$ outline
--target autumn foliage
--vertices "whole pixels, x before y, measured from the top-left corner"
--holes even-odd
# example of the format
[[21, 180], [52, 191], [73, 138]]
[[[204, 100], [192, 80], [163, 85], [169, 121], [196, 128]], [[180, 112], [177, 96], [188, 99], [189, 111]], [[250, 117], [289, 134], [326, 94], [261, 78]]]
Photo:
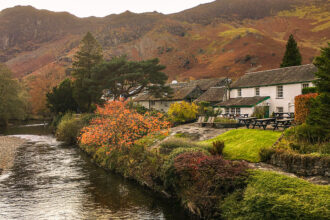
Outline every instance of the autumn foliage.
[[79, 140], [82, 145], [86, 145], [100, 147], [108, 147], [109, 151], [116, 149], [121, 149], [124, 147], [129, 148], [139, 139], [147, 135], [158, 134], [168, 134], [169, 122], [166, 121], [161, 113], [154, 115], [150, 115], [148, 112], [143, 115], [137, 113], [134, 109], [130, 109], [127, 102], [121, 101], [109, 101], [102, 107], [97, 107], [96, 111], [97, 117], [91, 121], [89, 126], [83, 128]]
[[171, 120], [171, 121], [181, 123], [188, 122], [193, 120], [196, 119], [198, 111], [198, 107], [197, 105], [193, 103], [189, 103], [184, 101], [180, 102], [172, 103], [169, 109], [168, 114]]
[[309, 94], [296, 96], [295, 99], [295, 122], [299, 124], [301, 124], [305, 122], [307, 117], [309, 113], [308, 102], [313, 98], [317, 97], [319, 95], [316, 93], [311, 93]]

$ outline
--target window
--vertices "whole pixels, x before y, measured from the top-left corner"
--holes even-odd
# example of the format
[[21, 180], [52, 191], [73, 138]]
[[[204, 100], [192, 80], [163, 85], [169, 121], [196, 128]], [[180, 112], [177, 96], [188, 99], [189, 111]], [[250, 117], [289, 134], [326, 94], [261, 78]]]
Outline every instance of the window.
[[236, 114], [241, 114], [241, 109], [240, 108], [236, 108]]
[[260, 88], [258, 87], [256, 88], [255, 89], [255, 96], [260, 96]]
[[283, 111], [283, 107], [277, 107], [276, 109], [278, 113], [283, 113], [284, 109]]
[[242, 90], [240, 88], [237, 90], [237, 94], [239, 98], [240, 97], [242, 96]]
[[231, 114], [235, 114], [235, 108], [231, 108]]
[[308, 88], [309, 87], [309, 83], [306, 83], [302, 84], [302, 86], [303, 90], [304, 88]]
[[153, 106], [155, 105], [155, 101], [150, 101], [150, 105]]
[[277, 86], [277, 97], [278, 99], [282, 99], [283, 97], [283, 86]]
[[225, 113], [228, 114], [229, 114], [229, 108], [225, 108]]

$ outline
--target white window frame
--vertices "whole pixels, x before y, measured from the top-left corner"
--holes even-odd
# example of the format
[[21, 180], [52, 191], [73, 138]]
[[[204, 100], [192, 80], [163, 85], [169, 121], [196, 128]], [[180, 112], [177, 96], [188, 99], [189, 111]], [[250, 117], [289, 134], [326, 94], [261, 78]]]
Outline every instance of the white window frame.
[[[276, 107], [276, 112], [279, 113], [283, 113], [284, 112], [284, 108], [280, 106], [278, 107]], [[280, 108], [281, 110], [282, 111], [279, 110]]]
[[237, 110], [235, 108], [231, 108], [230, 112], [231, 114], [235, 114], [235, 110]]
[[241, 108], [236, 108], [235, 110], [237, 115], [238, 113], [240, 116], [241, 112]]
[[256, 87], [255, 90], [255, 96], [260, 96], [260, 87]]
[[237, 90], [237, 95], [238, 97], [242, 97], [242, 90], [243, 89], [239, 88]]
[[230, 109], [229, 108], [225, 108], [225, 114], [229, 114], [230, 113]]
[[283, 99], [284, 97], [284, 90], [283, 85], [278, 85], [280, 86], [276, 86], [276, 95], [277, 99]]

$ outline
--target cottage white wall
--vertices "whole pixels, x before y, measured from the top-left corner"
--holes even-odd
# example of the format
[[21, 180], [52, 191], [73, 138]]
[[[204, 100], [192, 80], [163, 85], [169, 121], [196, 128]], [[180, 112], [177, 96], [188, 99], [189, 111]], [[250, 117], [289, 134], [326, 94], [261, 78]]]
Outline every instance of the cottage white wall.
[[[259, 87], [260, 89], [260, 96], [270, 96], [270, 99], [268, 100], [270, 107], [270, 113], [275, 112], [277, 111], [277, 107], [283, 107], [283, 111], [286, 112], [294, 112], [294, 101], [295, 97], [302, 94], [302, 85], [308, 83], [298, 83], [296, 84], [291, 84], [283, 85], [283, 98], [279, 99], [278, 97], [277, 99], [277, 86], [267, 86]], [[242, 96], [240, 97], [251, 97], [255, 96], [255, 88], [242, 88], [241, 90], [242, 92]], [[232, 89], [230, 92], [230, 98], [237, 98], [238, 96], [238, 89]], [[309, 85], [310, 87], [315, 86], [310, 81]]]
[[142, 106], [148, 109], [149, 109], [149, 101], [139, 101], [135, 103], [137, 103], [137, 104]]
[[151, 108], [159, 111], [168, 112], [169, 108], [170, 108], [171, 104], [176, 102], [178, 101], [155, 101], [154, 105], [151, 104], [150, 106]]

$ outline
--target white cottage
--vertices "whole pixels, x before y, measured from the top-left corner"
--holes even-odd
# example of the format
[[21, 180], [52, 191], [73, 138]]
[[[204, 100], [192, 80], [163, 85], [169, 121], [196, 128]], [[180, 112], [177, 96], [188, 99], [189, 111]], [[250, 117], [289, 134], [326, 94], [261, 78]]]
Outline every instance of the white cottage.
[[294, 112], [294, 101], [295, 97], [302, 94], [302, 89], [304, 88], [313, 86], [313, 81], [316, 79], [314, 73], [318, 70], [312, 63], [307, 65], [304, 65], [256, 72], [248, 73], [243, 76], [232, 84], [228, 95], [229, 99], [226, 101], [219, 103], [218, 106], [222, 107], [226, 113], [239, 114], [247, 114], [251, 115], [253, 113], [256, 106], [268, 106], [270, 114], [274, 112]]

